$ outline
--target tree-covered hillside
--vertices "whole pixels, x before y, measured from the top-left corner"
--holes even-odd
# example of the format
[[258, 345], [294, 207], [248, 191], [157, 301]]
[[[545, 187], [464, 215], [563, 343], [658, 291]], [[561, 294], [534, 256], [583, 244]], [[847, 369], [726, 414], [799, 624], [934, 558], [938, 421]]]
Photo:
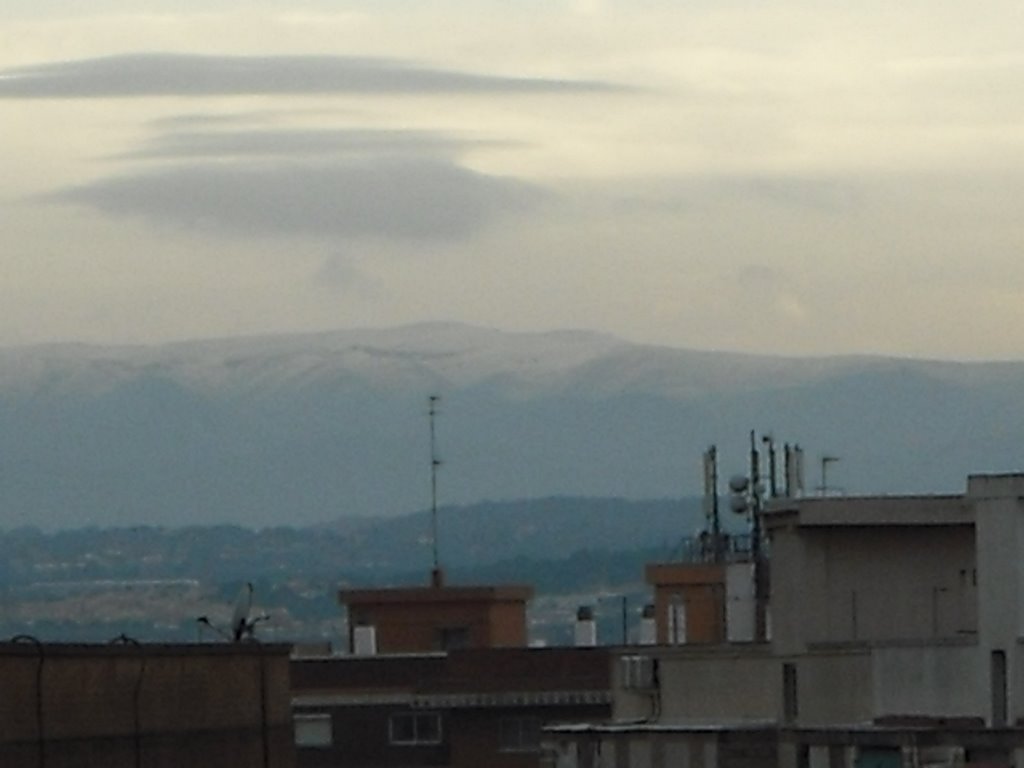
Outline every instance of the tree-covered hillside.
[[[340, 615], [335, 593], [339, 587], [425, 584], [432, 565], [429, 512], [386, 519], [347, 519], [321, 527], [248, 529], [234, 526], [163, 528], [84, 529], [49, 533], [24, 528], [0, 534], [0, 635], [28, 632], [56, 640], [103, 640], [125, 631], [149, 639], [194, 639], [196, 617], [226, 615], [240, 585], [249, 580], [256, 586], [257, 603], [275, 618], [263, 630], [276, 640], [319, 639], [336, 633]], [[449, 583], [529, 583], [543, 596], [584, 596], [619, 591], [632, 594], [642, 591], [643, 563], [672, 557], [681, 539], [701, 525], [698, 500], [627, 501], [612, 499], [556, 498], [441, 508], [438, 512], [442, 563]]]

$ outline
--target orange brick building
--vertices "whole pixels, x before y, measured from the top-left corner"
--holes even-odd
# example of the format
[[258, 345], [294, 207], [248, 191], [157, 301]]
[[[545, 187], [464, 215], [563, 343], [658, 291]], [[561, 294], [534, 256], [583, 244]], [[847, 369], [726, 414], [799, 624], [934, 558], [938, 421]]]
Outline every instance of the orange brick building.
[[[431, 586], [381, 589], [341, 590], [338, 600], [348, 608], [349, 645], [356, 653], [407, 653], [469, 648], [525, 647], [527, 643], [526, 606], [534, 593], [531, 587], [519, 585], [487, 586], [447, 586], [437, 583]], [[366, 646], [360, 639], [366, 637]]]
[[445, 766], [449, 768], [535, 768], [541, 763], [541, 730], [550, 724], [607, 718], [611, 712], [611, 661], [608, 647], [528, 648], [526, 606], [534, 591], [528, 586], [445, 586], [435, 571], [432, 587], [342, 590], [338, 600], [348, 607], [350, 655], [295, 656], [291, 666], [299, 768], [408, 768], [412, 766]]
[[645, 571], [646, 582], [653, 587], [656, 625], [656, 643], [661, 644], [717, 644], [726, 640], [726, 565], [719, 563], [677, 563], [647, 564]]

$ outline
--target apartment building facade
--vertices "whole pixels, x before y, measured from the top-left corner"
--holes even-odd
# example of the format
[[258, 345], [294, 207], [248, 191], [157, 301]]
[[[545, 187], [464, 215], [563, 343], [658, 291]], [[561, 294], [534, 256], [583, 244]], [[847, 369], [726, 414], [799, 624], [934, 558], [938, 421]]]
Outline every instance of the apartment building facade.
[[298, 654], [292, 659], [291, 673], [298, 760], [300, 768], [379, 768], [420, 766], [530, 768], [540, 765], [542, 728], [559, 723], [606, 719], [611, 715], [610, 649], [597, 647], [528, 648], [526, 639], [526, 604], [533, 591], [523, 586], [447, 586], [437, 579], [427, 587], [341, 591], [338, 598], [348, 607], [350, 647], [343, 653]]
[[776, 502], [764, 514], [763, 523], [771, 555], [770, 638], [756, 643], [684, 644], [622, 650], [613, 662], [613, 719], [607, 723], [584, 723], [549, 729], [549, 764], [566, 768], [692, 766], [794, 766], [1024, 765], [1024, 474], [971, 476], [964, 494], [953, 496], [789, 499]]

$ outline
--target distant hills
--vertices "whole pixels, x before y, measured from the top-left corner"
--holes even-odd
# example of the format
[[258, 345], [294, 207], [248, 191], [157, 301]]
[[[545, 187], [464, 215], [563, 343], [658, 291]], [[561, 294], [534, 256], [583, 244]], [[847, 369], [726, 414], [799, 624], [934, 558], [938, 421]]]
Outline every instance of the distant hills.
[[[253, 529], [231, 526], [87, 528], [46, 533], [29, 527], [0, 533], [0, 638], [28, 632], [44, 639], [104, 641], [124, 633], [141, 640], [194, 640], [200, 615], [225, 623], [241, 583], [254, 582], [257, 605], [272, 617], [261, 629], [261, 636], [282, 641], [340, 639], [342, 612], [336, 598], [341, 586], [427, 585], [432, 562], [427, 513], [389, 518], [348, 518], [331, 525]], [[631, 595], [634, 609], [647, 600], [642, 571], [646, 562], [674, 558], [682, 538], [695, 530], [702, 522], [697, 499], [644, 501], [605, 499], [554, 498], [441, 508], [441, 557], [448, 584], [526, 583], [535, 586], [538, 596], [532, 610], [534, 631], [551, 640], [564, 636], [577, 601], [598, 604], [601, 621], [618, 626], [619, 602], [601, 603], [606, 595]]]
[[[1024, 363], [952, 363], [863, 357], [806, 359], [752, 356], [643, 346], [588, 332], [515, 334], [451, 324], [175, 344], [151, 347], [40, 346], [0, 350], [0, 528], [34, 525], [48, 530], [89, 526], [188, 526], [231, 523], [251, 528], [312, 525], [342, 518], [389, 517], [429, 506], [428, 394], [442, 396], [437, 428], [440, 457], [439, 496], [445, 506], [522, 498], [579, 497], [638, 499], [676, 498], [700, 494], [700, 454], [710, 443], [718, 443], [723, 476], [746, 469], [748, 430], [771, 431], [778, 441], [798, 442], [806, 449], [808, 485], [817, 483], [817, 458], [826, 453], [842, 459], [830, 468], [830, 484], [855, 493], [957, 491], [969, 472], [1024, 469]], [[467, 540], [467, 552], [483, 545]]]
[[[390, 518], [348, 518], [332, 524], [309, 527], [278, 527], [255, 530], [234, 526], [87, 528], [46, 533], [29, 527], [0, 533], [0, 586], [93, 584], [99, 582], [198, 580], [204, 583], [238, 583], [250, 580], [317, 580], [333, 584], [388, 584], [427, 583], [432, 563], [429, 514], [423, 512]], [[667, 559], [674, 555], [681, 540], [703, 525], [699, 499], [637, 501], [615, 499], [550, 498], [439, 509], [439, 548], [442, 565], [454, 581], [471, 581], [479, 573], [497, 568], [509, 578], [530, 581], [533, 563], [567, 561], [583, 552], [604, 553], [645, 550]], [[523, 568], [517, 575], [513, 563]]]

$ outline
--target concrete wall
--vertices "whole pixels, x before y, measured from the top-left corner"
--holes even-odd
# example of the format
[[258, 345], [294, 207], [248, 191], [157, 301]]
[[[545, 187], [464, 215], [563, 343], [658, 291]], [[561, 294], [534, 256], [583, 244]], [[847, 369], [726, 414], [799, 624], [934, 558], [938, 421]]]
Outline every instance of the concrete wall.
[[975, 644], [960, 646], [922, 646], [874, 648], [872, 652], [870, 676], [874, 691], [871, 708], [874, 718], [884, 718], [921, 716], [931, 718], [968, 718], [984, 716], [987, 711], [989, 698], [987, 681], [988, 671], [984, 655]]
[[751, 642], [755, 640], [757, 628], [757, 610], [755, 588], [755, 568], [753, 563], [741, 562], [726, 565], [726, 639], [730, 642]]
[[800, 652], [805, 648], [804, 629], [804, 610], [822, 610], [820, 605], [806, 606], [807, 601], [816, 599], [817, 593], [809, 595], [806, 588], [805, 565], [806, 556], [804, 542], [794, 524], [771, 529], [771, 555], [772, 569], [770, 587], [771, 632], [772, 644], [777, 653], [787, 655]]
[[1024, 568], [1021, 564], [1021, 554], [1024, 542], [1024, 475], [1004, 476], [973, 476], [969, 479], [967, 496], [974, 504], [976, 519], [978, 557], [979, 623], [978, 641], [985, 666], [983, 676], [989, 685], [987, 715], [993, 723], [993, 689], [1001, 686], [991, 678], [992, 653], [1005, 653], [1007, 675], [1006, 680], [1007, 719], [1010, 724], [1024, 717], [1024, 666], [1018, 640], [1024, 633], [1024, 613], [1021, 609], [1021, 601], [1024, 597]]
[[787, 664], [796, 669], [796, 716], [788, 725], [810, 727], [832, 723], [868, 722], [873, 717], [874, 683], [871, 652], [867, 648], [815, 652], [794, 657], [773, 656], [761, 649], [747, 648], [705, 650], [660, 648], [652, 651], [658, 666], [659, 691], [624, 690], [620, 664], [614, 676], [614, 700], [613, 719], [622, 722], [647, 721], [670, 725], [767, 721], [781, 723], [786, 720], [784, 669]]
[[826, 653], [816, 652], [791, 660], [796, 665], [798, 680], [798, 715], [794, 723], [804, 727], [810, 727], [828, 724], [865, 722], [870, 720], [872, 712], [872, 687], [873, 683], [871, 655], [866, 649]]
[[[767, 721], [808, 728], [840, 724], [869, 723], [877, 719], [913, 720], [917, 719], [970, 721], [986, 714], [989, 698], [987, 661], [976, 645], [951, 643], [943, 645], [866, 646], [815, 651], [791, 657], [772, 656], [753, 649], [680, 650], [662, 647], [651, 652], [658, 661], [659, 690], [624, 690], [620, 664], [615, 666], [613, 720], [621, 722], [647, 721], [670, 725]], [[787, 719], [784, 676], [785, 665], [794, 667], [796, 679], [795, 717]]]
[[871, 527], [827, 527], [781, 528], [773, 532], [773, 582], [772, 606], [773, 632], [779, 652], [798, 652], [802, 646], [817, 643], [947, 638], [969, 635], [977, 630], [974, 539], [970, 525], [926, 526], [883, 526]]
[[661, 692], [659, 721], [668, 723], [756, 720], [777, 720], [781, 705], [781, 675], [779, 661], [767, 655], [725, 651], [701, 656], [666, 651], [660, 656], [658, 672]]

